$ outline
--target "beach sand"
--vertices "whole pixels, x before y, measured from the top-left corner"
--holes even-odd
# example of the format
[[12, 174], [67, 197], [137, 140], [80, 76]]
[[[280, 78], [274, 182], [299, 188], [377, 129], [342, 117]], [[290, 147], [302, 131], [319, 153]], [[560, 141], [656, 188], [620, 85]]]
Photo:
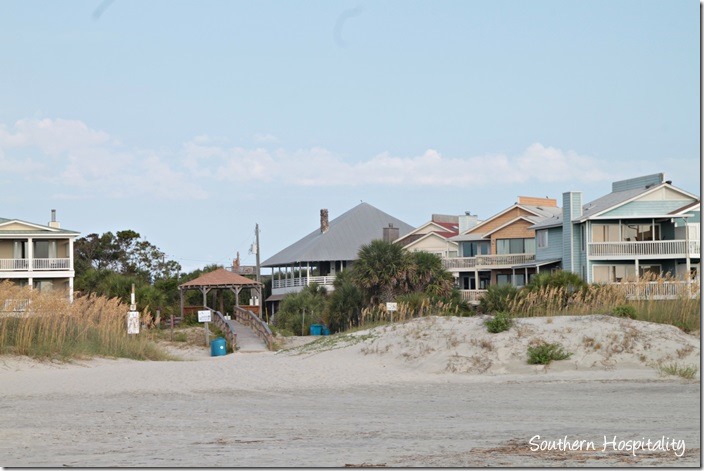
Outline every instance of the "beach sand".
[[[691, 380], [661, 375], [656, 365], [700, 366], [700, 338], [673, 327], [605, 316], [518, 319], [510, 331], [491, 335], [483, 325], [484, 318], [428, 318], [325, 338], [277, 352], [241, 353], [212, 357], [208, 348], [172, 349], [185, 361], [160, 362], [100, 359], [63, 364], [0, 356], [0, 466], [169, 467], [444, 466], [448, 467], [525, 466], [700, 466], [700, 375]], [[527, 365], [527, 347], [540, 341], [560, 342], [572, 356], [547, 367]], [[566, 438], [594, 449], [534, 450], [531, 443], [553, 443]], [[633, 441], [651, 441], [653, 450], [628, 450]], [[684, 450], [673, 450], [674, 445], [684, 444]]]

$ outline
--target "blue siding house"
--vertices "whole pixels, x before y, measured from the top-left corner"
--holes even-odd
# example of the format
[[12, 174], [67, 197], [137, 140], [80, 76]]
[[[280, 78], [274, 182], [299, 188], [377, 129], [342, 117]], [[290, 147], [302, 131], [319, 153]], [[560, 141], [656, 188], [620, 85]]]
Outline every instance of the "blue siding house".
[[562, 215], [541, 220], [532, 227], [536, 233], [536, 263], [561, 259], [561, 268], [578, 274], [586, 281], [592, 283], [622, 283], [632, 285], [633, 295], [641, 295], [636, 289], [645, 289], [644, 278], [654, 278], [647, 295], [662, 298], [675, 296], [692, 287], [692, 280], [699, 282], [700, 270], [700, 198], [673, 186], [671, 181], [665, 181], [663, 172], [615, 182], [610, 193], [583, 205], [580, 192], [563, 193]]

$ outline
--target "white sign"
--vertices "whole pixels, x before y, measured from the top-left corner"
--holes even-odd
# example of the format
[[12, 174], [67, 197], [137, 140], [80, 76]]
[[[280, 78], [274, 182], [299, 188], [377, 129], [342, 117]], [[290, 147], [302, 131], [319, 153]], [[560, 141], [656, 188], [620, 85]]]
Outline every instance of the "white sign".
[[127, 334], [139, 334], [139, 312], [135, 311], [129, 311], [127, 319]]
[[388, 302], [387, 301], [386, 306], [387, 311], [397, 311], [397, 303], [395, 302]]
[[242, 275], [251, 275], [255, 274], [255, 271], [256, 267], [254, 266], [243, 265], [238, 268], [238, 273]]
[[209, 310], [201, 310], [199, 311], [198, 312], [198, 321], [201, 322], [211, 322], [211, 311]]

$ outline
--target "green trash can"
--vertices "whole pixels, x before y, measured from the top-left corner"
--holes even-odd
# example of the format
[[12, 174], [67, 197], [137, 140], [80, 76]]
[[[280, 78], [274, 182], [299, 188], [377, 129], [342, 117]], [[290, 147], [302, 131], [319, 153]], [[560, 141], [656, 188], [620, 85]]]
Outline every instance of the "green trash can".
[[211, 348], [211, 356], [221, 356], [226, 355], [226, 341], [223, 337], [219, 337], [212, 340], [210, 344]]
[[312, 324], [310, 327], [310, 335], [313, 336], [318, 336], [322, 335], [322, 331], [323, 327], [321, 324]]

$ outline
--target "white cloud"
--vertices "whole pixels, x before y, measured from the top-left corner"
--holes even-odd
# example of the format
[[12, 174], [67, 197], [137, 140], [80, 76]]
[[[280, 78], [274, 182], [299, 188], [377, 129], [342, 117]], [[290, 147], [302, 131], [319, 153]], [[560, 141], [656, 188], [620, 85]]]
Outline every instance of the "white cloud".
[[[170, 199], [193, 198], [206, 198], [206, 192], [198, 185], [193, 183], [185, 168], [169, 163], [167, 156], [161, 156], [153, 152], [124, 148], [106, 132], [94, 130], [81, 121], [57, 119], [27, 119], [17, 121], [11, 130], [0, 124], [0, 170], [21, 173], [37, 182], [54, 187], [59, 195], [66, 198], [71, 197], [81, 198], [102, 196], [121, 197], [132, 195], [145, 195]], [[37, 157], [29, 158], [23, 156], [28, 153]]]
[[66, 151], [79, 148], [90, 148], [106, 144], [110, 139], [107, 133], [90, 129], [85, 123], [76, 120], [56, 119], [24, 119], [16, 122], [13, 131], [9, 131], [5, 126], [0, 126], [0, 147], [10, 148], [17, 147], [37, 147], [50, 156], [57, 156]]
[[347, 162], [338, 155], [326, 149], [317, 147], [292, 151], [281, 148], [273, 151], [261, 148], [249, 149], [239, 147], [228, 149], [216, 146], [199, 144], [194, 140], [184, 146], [184, 161], [187, 168], [200, 176], [239, 183], [248, 182], [274, 183], [298, 186], [361, 186], [366, 185], [459, 186], [474, 185], [487, 186], [504, 183], [539, 182], [570, 182], [610, 180], [611, 176], [604, 169], [604, 163], [587, 156], [582, 156], [573, 151], [566, 151], [536, 143], [517, 156], [493, 155], [447, 158], [432, 148], [417, 156], [403, 157], [384, 152], [360, 162]]
[[253, 141], [258, 144], [267, 144], [274, 143], [278, 142], [278, 138], [275, 136], [271, 134], [267, 133], [255, 133], [252, 137]]
[[206, 135], [197, 136], [185, 143], [175, 155], [162, 151], [126, 148], [106, 132], [92, 129], [81, 121], [56, 119], [28, 119], [19, 121], [10, 129], [0, 124], [0, 170], [24, 174], [56, 187], [56, 193], [66, 196], [104, 195], [120, 198], [137, 195], [166, 199], [206, 199], [209, 194], [208, 188], [215, 182], [236, 184], [239, 192], [256, 192], [268, 185], [311, 188], [350, 187], [368, 186], [460, 188], [470, 186], [489, 188], [493, 186], [531, 182], [544, 183], [564, 182], [565, 188], [580, 182], [612, 181], [614, 168], [595, 158], [534, 142], [518, 155], [493, 154], [448, 157], [433, 148], [414, 156], [398, 156], [383, 152], [363, 160], [353, 161], [320, 146], [304, 149], [227, 147], [222, 140], [215, 140]]

